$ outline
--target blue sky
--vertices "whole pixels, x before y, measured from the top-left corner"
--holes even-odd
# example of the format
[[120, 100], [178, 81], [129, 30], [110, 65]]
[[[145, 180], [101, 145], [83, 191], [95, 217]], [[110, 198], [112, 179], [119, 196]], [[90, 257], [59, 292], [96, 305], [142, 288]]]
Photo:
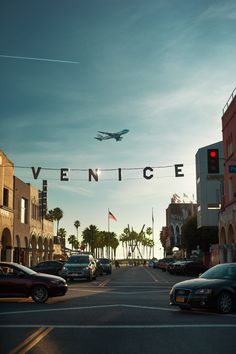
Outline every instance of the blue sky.
[[[155, 238], [158, 243], [160, 228], [165, 225], [165, 211], [173, 194], [196, 196], [195, 165], [195, 154], [200, 147], [222, 140], [221, 123], [222, 109], [235, 86], [236, 1], [184, 0], [95, 0], [91, 1], [77, 0], [64, 1], [60, 0], [0, 0], [0, 91], [1, 95], [0, 116], [1, 120], [0, 147], [17, 166], [40, 166], [45, 168], [104, 169], [130, 168], [152, 166], [173, 166], [169, 168], [157, 168], [154, 172], [154, 178], [148, 181], [142, 177], [142, 170], [124, 171], [122, 181], [118, 181], [116, 172], [102, 172], [99, 182], [88, 182], [87, 172], [72, 172], [70, 182], [60, 182], [60, 170], [42, 171], [38, 180], [34, 180], [30, 169], [14, 168], [16, 176], [41, 188], [42, 179], [48, 179], [49, 209], [59, 207], [65, 212], [60, 226], [67, 230], [68, 235], [75, 234], [74, 221], [79, 219], [81, 223], [80, 232], [92, 223], [102, 230], [107, 230], [107, 211], [109, 207], [118, 220], [110, 223], [110, 229], [120, 235], [128, 224], [138, 232], [144, 224], [150, 227], [153, 207], [155, 222]], [[121, 142], [110, 140], [99, 142], [93, 138], [99, 130], [115, 132], [125, 128], [130, 130]], [[183, 178], [175, 178], [173, 164], [183, 163]], [[36, 60], [26, 58], [49, 59]], [[157, 243], [156, 253], [160, 247]]]

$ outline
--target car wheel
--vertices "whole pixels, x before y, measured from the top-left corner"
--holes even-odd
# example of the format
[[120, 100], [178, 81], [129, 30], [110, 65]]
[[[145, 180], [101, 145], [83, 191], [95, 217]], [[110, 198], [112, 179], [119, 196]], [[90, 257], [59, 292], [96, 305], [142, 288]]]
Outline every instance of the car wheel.
[[87, 278], [87, 281], [92, 281], [92, 275], [91, 272]]
[[48, 297], [49, 296], [48, 291], [46, 287], [42, 285], [37, 285], [35, 286], [34, 286], [31, 292], [31, 296], [33, 300], [37, 303], [43, 303], [47, 301]]
[[225, 292], [227, 291], [223, 292], [218, 296], [217, 303], [217, 309], [219, 313], [226, 314], [231, 312], [233, 308], [233, 301], [232, 297], [229, 292]]

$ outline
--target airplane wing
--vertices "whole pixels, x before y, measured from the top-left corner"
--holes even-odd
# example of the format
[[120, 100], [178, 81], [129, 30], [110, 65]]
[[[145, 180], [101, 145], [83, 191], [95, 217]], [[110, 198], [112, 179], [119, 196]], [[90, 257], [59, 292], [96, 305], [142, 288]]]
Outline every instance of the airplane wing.
[[102, 131], [98, 131], [98, 133], [105, 134], [112, 138], [114, 135], [114, 133], [104, 132]]
[[102, 136], [101, 134], [97, 134], [96, 138], [95, 136], [94, 138], [100, 141], [110, 139], [113, 137], [107, 136]]

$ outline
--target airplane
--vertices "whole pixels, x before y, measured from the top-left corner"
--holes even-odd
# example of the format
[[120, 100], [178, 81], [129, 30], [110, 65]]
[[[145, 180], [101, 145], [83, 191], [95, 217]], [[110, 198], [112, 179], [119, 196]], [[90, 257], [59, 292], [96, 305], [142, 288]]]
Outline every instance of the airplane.
[[[120, 141], [124, 138], [120, 136], [129, 132], [128, 128], [121, 131], [116, 133], [113, 133], [100, 131], [97, 132], [101, 134], [97, 134], [96, 138], [95, 136], [94, 138], [100, 141], [105, 140], [112, 139], [113, 137], [116, 141]], [[103, 134], [105, 135], [102, 135]]]

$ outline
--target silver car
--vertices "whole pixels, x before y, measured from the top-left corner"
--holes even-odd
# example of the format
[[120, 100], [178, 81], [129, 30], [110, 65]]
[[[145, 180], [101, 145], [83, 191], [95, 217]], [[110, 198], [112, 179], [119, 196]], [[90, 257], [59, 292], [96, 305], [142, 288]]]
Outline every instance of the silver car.
[[88, 254], [77, 254], [79, 255], [74, 255], [70, 256], [68, 260], [64, 265], [61, 272], [61, 276], [65, 279], [68, 280], [72, 280], [82, 278], [86, 279], [89, 281], [96, 279], [96, 264], [94, 259], [92, 255]]

